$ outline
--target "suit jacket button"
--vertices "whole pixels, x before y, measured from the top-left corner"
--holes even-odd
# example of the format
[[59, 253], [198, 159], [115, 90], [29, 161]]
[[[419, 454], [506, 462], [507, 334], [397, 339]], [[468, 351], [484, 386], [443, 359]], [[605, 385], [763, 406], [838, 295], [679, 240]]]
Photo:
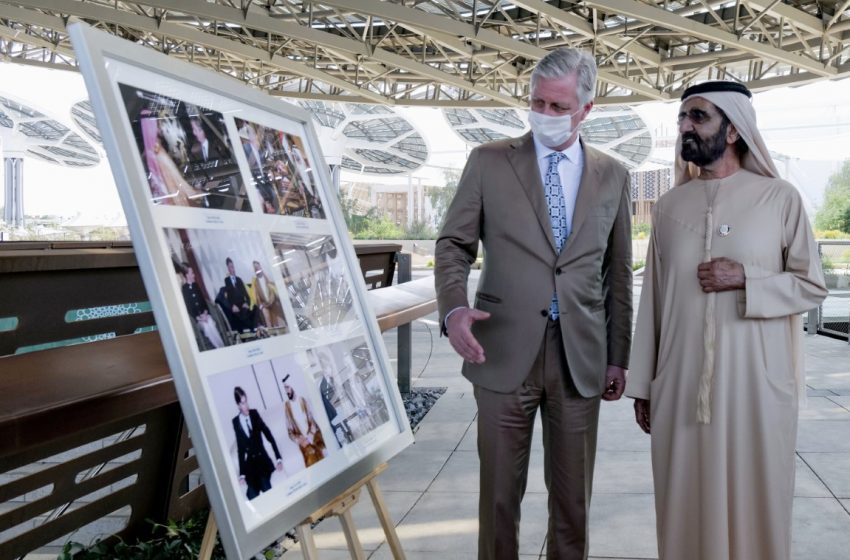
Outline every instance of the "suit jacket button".
[[562, 273], [562, 269], [563, 268], [559, 267], [555, 270], [556, 275], [560, 275]]
[[548, 310], [545, 309], [540, 311], [541, 316], [545, 316], [544, 317], [548, 316]]

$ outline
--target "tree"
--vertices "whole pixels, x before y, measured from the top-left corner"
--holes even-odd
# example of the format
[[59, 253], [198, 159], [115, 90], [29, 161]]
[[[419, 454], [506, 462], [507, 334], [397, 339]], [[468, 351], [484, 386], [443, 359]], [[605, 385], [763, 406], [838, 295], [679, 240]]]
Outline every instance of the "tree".
[[838, 230], [850, 234], [850, 160], [846, 160], [839, 171], [830, 176], [827, 187], [824, 193], [824, 201], [815, 218], [815, 222], [817, 230]]
[[460, 177], [461, 172], [457, 169], [444, 170], [445, 186], [441, 188], [438, 187], [429, 189], [428, 194], [434, 216], [434, 224], [437, 231], [441, 230], [445, 221], [448, 208], [455, 195]]
[[338, 197], [342, 213], [348, 230], [353, 237], [357, 238], [359, 233], [368, 228], [370, 223], [378, 218], [378, 213], [376, 208], [372, 207], [362, 215], [359, 211], [357, 200], [353, 197], [340, 190]]
[[435, 239], [436, 235], [430, 224], [417, 220], [405, 228], [405, 238], [408, 239], [416, 240]]

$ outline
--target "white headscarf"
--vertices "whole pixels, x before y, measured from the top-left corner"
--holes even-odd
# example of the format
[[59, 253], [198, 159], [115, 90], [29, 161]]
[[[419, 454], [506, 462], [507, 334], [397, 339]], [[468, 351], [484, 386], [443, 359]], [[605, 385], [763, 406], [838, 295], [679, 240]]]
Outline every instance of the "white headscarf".
[[[743, 168], [760, 175], [778, 179], [779, 175], [756, 124], [756, 115], [750, 98], [743, 93], [731, 91], [712, 91], [695, 93], [682, 100], [692, 97], [702, 97], [723, 111], [750, 149], [741, 162]], [[681, 133], [676, 143], [675, 180], [674, 186], [679, 186], [698, 176], [699, 172], [696, 166], [685, 161], [681, 157]]]

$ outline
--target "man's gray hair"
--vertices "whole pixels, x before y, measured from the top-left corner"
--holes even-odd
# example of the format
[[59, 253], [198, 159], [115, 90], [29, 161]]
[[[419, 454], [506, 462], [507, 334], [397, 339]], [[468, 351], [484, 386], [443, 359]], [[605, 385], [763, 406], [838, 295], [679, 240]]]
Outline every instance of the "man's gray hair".
[[549, 52], [538, 62], [531, 75], [531, 87], [532, 93], [539, 78], [559, 78], [577, 72], [577, 94], [579, 102], [584, 105], [594, 100], [597, 74], [597, 67], [594, 59], [588, 52], [576, 49], [562, 47]]

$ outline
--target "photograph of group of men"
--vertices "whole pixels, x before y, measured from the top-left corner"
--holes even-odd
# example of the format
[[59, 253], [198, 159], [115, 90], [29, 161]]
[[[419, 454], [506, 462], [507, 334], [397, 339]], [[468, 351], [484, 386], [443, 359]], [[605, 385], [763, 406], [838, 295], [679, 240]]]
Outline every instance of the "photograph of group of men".
[[339, 324], [356, 318], [350, 284], [346, 275], [346, 267], [340, 256], [332, 236], [319, 235], [271, 233], [271, 237], [275, 252], [275, 265], [279, 267], [284, 278], [288, 295], [296, 316], [300, 331]]
[[195, 338], [200, 352], [256, 339], [286, 334], [289, 330], [280, 297], [272, 275], [272, 269], [266, 258], [261, 234], [253, 231], [167, 228], [165, 232], [175, 273], [179, 281], [186, 310], [192, 323]]
[[222, 114], [178, 99], [119, 83], [120, 89], [144, 168], [153, 201], [158, 204], [241, 211], [252, 210], [237, 162], [234, 157]]
[[300, 136], [283, 132], [252, 122], [236, 118], [235, 122], [254, 184], [262, 199], [262, 208], [264, 213], [296, 216], [320, 219], [325, 219], [325, 212], [312, 169], [305, 153], [303, 142]]
[[277, 487], [289, 488], [284, 496], [301, 487], [286, 483], [294, 475], [322, 461], [332, 453], [388, 421], [389, 414], [385, 391], [374, 369], [364, 338], [358, 338], [315, 348], [217, 374], [210, 379], [210, 387], [220, 427], [219, 436], [233, 472], [232, 480], [248, 501]]

